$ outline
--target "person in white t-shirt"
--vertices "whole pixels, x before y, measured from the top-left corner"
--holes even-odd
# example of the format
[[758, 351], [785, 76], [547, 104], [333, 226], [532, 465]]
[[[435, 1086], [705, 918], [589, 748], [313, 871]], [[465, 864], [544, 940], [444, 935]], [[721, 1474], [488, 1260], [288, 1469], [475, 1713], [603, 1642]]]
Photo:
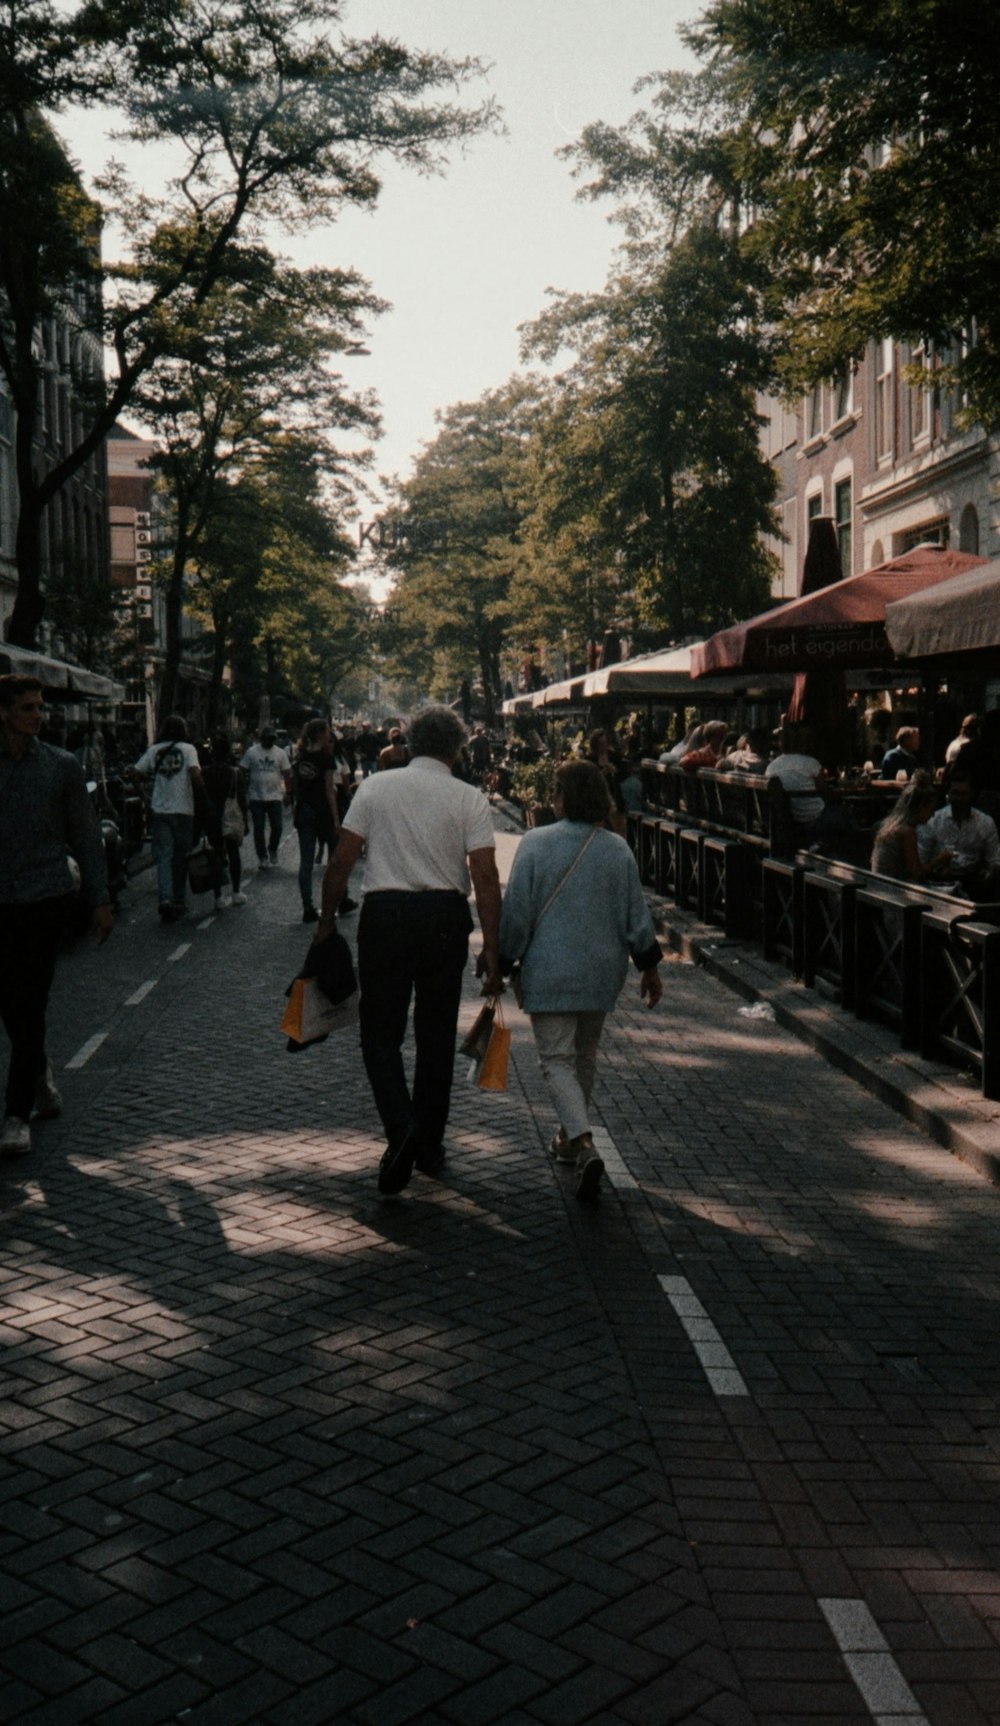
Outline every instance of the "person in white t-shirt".
[[265, 725], [261, 731], [259, 741], [246, 750], [240, 765], [248, 777], [247, 796], [259, 869], [264, 870], [277, 865], [283, 822], [283, 805], [290, 800], [292, 777], [291, 761], [286, 751], [276, 744], [276, 734], [273, 726]]
[[788, 725], [782, 730], [780, 754], [766, 766], [764, 778], [778, 780], [790, 798], [792, 818], [796, 826], [806, 829], [814, 828], [823, 815], [825, 802], [818, 789], [823, 773], [822, 763], [811, 753], [811, 734], [805, 726]]
[[[325, 872], [317, 942], [329, 938], [353, 867], [365, 849], [364, 896], [357, 938], [362, 1056], [388, 1143], [379, 1167], [379, 1191], [396, 1194], [408, 1183], [414, 1166], [427, 1175], [437, 1174], [444, 1161], [443, 1136], [449, 1112], [458, 1013], [472, 921], [468, 901], [471, 879], [484, 941], [476, 966], [488, 995], [500, 992], [498, 941], [501, 897], [490, 804], [480, 790], [452, 775], [468, 733], [451, 708], [432, 705], [420, 713], [408, 732], [412, 759], [403, 768], [364, 779], [344, 816], [336, 851]], [[407, 1084], [402, 1051], [412, 997], [416, 1051], [412, 1092]]]
[[172, 715], [164, 722], [159, 740], [146, 751], [135, 764], [132, 772], [152, 779], [151, 818], [151, 846], [158, 877], [159, 911], [162, 920], [168, 923], [186, 911], [187, 859], [193, 843], [196, 792], [204, 792], [196, 748], [189, 742], [186, 722], [180, 715]]

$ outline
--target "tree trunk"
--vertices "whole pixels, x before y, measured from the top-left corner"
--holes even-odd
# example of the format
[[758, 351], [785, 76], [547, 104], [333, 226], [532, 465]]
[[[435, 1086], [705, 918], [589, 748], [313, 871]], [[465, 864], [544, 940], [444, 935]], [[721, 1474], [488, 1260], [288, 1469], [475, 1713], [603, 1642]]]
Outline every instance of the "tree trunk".
[[[38, 630], [45, 611], [45, 602], [42, 592], [42, 519], [45, 505], [41, 498], [35, 467], [35, 438], [37, 423], [37, 396], [32, 375], [30, 392], [20, 391], [15, 433], [15, 456], [18, 496], [15, 554], [18, 573], [18, 584], [14, 607], [7, 626], [7, 639], [13, 644], [30, 649], [36, 647]], [[30, 373], [30, 352], [27, 361], [22, 364], [21, 371]]]
[[179, 535], [175, 548], [171, 573], [165, 596], [166, 637], [164, 661], [157, 716], [158, 728], [162, 729], [165, 719], [176, 710], [179, 681], [181, 650], [181, 628], [183, 612], [183, 580], [186, 560]]
[[494, 726], [495, 716], [494, 680], [495, 668], [495, 655], [491, 653], [488, 643], [481, 639], [479, 643], [479, 656], [480, 672], [484, 693], [485, 723], [491, 730]]
[[213, 653], [207, 712], [209, 733], [214, 734], [218, 730], [222, 717], [222, 694], [227, 645], [228, 617], [224, 610], [213, 610]]
[[38, 632], [46, 608], [41, 589], [42, 565], [42, 513], [32, 486], [32, 495], [26, 497], [22, 489], [16, 535], [16, 560], [18, 572], [18, 585], [14, 606], [7, 626], [6, 637], [11, 644], [30, 649], [36, 648]]

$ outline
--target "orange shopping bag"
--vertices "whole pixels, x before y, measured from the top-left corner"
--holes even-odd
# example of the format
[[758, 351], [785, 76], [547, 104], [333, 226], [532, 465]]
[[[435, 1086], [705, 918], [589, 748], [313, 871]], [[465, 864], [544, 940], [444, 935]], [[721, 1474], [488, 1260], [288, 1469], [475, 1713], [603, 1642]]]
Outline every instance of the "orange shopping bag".
[[488, 1043], [476, 1083], [478, 1088], [490, 1091], [506, 1091], [507, 1085], [510, 1039], [510, 1032], [504, 1023], [500, 1000], [498, 996], [494, 1002], [495, 1016]]

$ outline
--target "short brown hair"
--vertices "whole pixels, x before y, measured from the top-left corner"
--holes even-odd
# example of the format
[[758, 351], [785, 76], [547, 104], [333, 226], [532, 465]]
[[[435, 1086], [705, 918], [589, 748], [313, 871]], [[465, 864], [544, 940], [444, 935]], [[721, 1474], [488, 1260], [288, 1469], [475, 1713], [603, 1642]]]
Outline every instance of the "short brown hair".
[[606, 779], [598, 767], [590, 761], [575, 760], [561, 763], [554, 771], [554, 788], [561, 794], [565, 819], [596, 824], [606, 820], [612, 812], [613, 805]]

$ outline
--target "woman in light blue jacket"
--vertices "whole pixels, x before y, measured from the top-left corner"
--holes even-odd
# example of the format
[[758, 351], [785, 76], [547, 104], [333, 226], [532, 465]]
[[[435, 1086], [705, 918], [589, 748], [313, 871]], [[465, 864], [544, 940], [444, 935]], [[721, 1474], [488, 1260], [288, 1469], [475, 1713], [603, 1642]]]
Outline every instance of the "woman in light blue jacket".
[[589, 762], [569, 761], [556, 768], [553, 800], [557, 823], [526, 834], [518, 849], [503, 902], [499, 943], [505, 975], [520, 960], [524, 1008], [530, 1016], [541, 1065], [561, 1122], [550, 1147], [558, 1161], [575, 1166], [577, 1195], [584, 1200], [597, 1197], [604, 1166], [594, 1147], [588, 1111], [601, 1032], [625, 981], [630, 955], [640, 973], [640, 996], [653, 1007], [663, 993], [657, 967], [662, 957], [634, 858], [626, 842], [605, 827], [612, 805], [603, 775]]

